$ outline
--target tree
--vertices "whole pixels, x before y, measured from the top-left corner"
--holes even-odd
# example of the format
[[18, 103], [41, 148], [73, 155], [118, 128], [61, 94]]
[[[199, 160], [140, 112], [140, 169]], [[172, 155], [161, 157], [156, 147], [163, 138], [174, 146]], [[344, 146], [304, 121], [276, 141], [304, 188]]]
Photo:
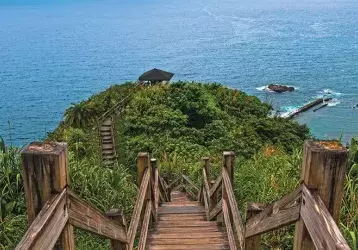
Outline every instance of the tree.
[[66, 110], [65, 113], [64, 117], [65, 123], [75, 128], [83, 128], [87, 126], [94, 121], [95, 117], [96, 117], [95, 110], [92, 108], [91, 103], [87, 103], [84, 101], [79, 102], [81, 103], [75, 104], [71, 104], [71, 107]]

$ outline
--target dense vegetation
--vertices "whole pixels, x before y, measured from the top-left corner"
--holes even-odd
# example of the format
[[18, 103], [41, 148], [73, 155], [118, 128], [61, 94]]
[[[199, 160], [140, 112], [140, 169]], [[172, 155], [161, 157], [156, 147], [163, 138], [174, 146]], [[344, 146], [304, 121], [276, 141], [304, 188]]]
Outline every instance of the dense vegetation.
[[[161, 173], [165, 175], [174, 175], [185, 168], [192, 180], [200, 182], [200, 157], [210, 155], [214, 165], [213, 176], [218, 173], [221, 160], [221, 153], [225, 150], [234, 150], [237, 156], [235, 178], [235, 191], [237, 198], [242, 206], [247, 202], [270, 202], [289, 192], [298, 184], [302, 154], [303, 140], [309, 136], [307, 128], [294, 122], [279, 118], [269, 118], [270, 106], [261, 102], [255, 97], [249, 96], [238, 90], [229, 89], [218, 84], [206, 84], [179, 82], [173, 84], [145, 86], [139, 87], [131, 83], [113, 86], [107, 90], [77, 104], [73, 104], [65, 113], [64, 119], [55, 131], [48, 136], [47, 140], [67, 141], [70, 149], [70, 167], [71, 187], [84, 198], [90, 201], [102, 210], [106, 212], [109, 208], [123, 206], [129, 221], [136, 194], [134, 183], [135, 162], [138, 151], [146, 151], [159, 160]], [[25, 207], [18, 148], [3, 148], [0, 154], [0, 235], [0, 248], [12, 249], [20, 239], [26, 229]], [[119, 164], [111, 168], [102, 166], [98, 147], [97, 118], [129, 94], [133, 94], [124, 112], [117, 120], [116, 125], [117, 150], [119, 157]], [[341, 225], [352, 246], [357, 246], [358, 216], [357, 196], [358, 188], [358, 143], [352, 145], [350, 163], [350, 170], [347, 176], [346, 193], [342, 210]], [[264, 239], [265, 249], [288, 249], [292, 244], [293, 235], [284, 230], [271, 234]], [[79, 249], [108, 249], [108, 242], [98, 237], [79, 231], [76, 235], [76, 244]]]

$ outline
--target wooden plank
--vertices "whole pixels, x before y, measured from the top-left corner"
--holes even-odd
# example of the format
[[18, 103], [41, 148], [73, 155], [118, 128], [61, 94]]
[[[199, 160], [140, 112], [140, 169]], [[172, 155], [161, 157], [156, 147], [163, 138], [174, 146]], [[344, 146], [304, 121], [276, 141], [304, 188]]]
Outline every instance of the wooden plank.
[[202, 206], [188, 206], [186, 207], [159, 207], [158, 212], [158, 214], [183, 214], [198, 213], [205, 212], [205, 208]]
[[[125, 216], [123, 212], [123, 209], [112, 209], [106, 213], [106, 216], [112, 220], [116, 221], [118, 224], [124, 227], [126, 233], [127, 235], [126, 221]], [[126, 250], [127, 248], [127, 244], [116, 240], [111, 240], [110, 243], [110, 250]]]
[[222, 243], [227, 244], [228, 241], [225, 238], [225, 240], [222, 238], [210, 238], [206, 237], [208, 238], [192, 239], [193, 238], [185, 239], [164, 239], [166, 238], [152, 239], [148, 240], [148, 243], [152, 245], [167, 245], [168, 249], [170, 249], [170, 246], [173, 245], [181, 244], [182, 245], [193, 245], [212, 244], [218, 244]]
[[210, 187], [208, 181], [206, 170], [204, 167], [202, 170], [203, 177], [202, 175], [204, 186], [203, 195], [205, 207], [206, 212], [207, 216], [208, 221], [210, 217], [210, 210], [211, 206], [210, 199]]
[[68, 214], [66, 202], [67, 191], [65, 188], [61, 193], [52, 197], [48, 200], [27, 231], [18, 245], [17, 244], [16, 250], [35, 249], [52, 249], [56, 243], [56, 242], [65, 226], [68, 220]]
[[[219, 244], [211, 244], [191, 245], [180, 245], [182, 244], [174, 245], [170, 245], [170, 250], [229, 250], [229, 246], [225, 243], [221, 243]], [[166, 245], [154, 245], [156, 246], [150, 245], [148, 248], [148, 250], [168, 250], [168, 246]]]
[[136, 202], [131, 219], [131, 221], [128, 229], [128, 233], [127, 233], [129, 249], [133, 249], [134, 242], [139, 223], [141, 214], [146, 196], [148, 185], [149, 187], [150, 173], [148, 168], [147, 168], [144, 173], [143, 179], [141, 183], [140, 189], [138, 194]]
[[154, 213], [154, 221], [157, 221], [157, 217], [159, 204], [160, 193], [159, 186], [159, 174], [158, 169], [157, 167], [152, 165], [154, 173], [154, 207], [153, 209]]
[[257, 215], [249, 219], [246, 224], [245, 233], [245, 238], [261, 234], [278, 229], [293, 223], [299, 220], [300, 216], [300, 206], [301, 190], [301, 186], [295, 190], [281, 199], [271, 204], [263, 211]]
[[210, 220], [210, 214], [209, 199], [208, 195], [204, 187], [203, 191], [204, 207], [207, 220]]
[[[251, 218], [263, 211], [266, 207], [264, 204], [258, 203], [247, 203], [246, 216], [246, 222]], [[261, 241], [261, 237], [260, 235], [256, 235], [256, 236], [249, 237], [245, 239], [245, 250], [258, 250], [260, 249]]]
[[151, 202], [149, 199], [146, 204], [146, 208], [143, 221], [143, 225], [141, 231], [140, 240], [139, 238], [138, 250], [144, 250], [146, 246], [147, 237], [149, 224], [150, 223], [151, 211], [152, 207]]
[[[348, 150], [343, 147], [340, 149], [329, 149], [321, 146], [320, 143], [338, 143], [333, 141], [317, 141], [307, 140], [304, 145], [304, 156], [301, 175], [301, 182], [308, 186], [317, 188], [318, 193], [328, 210], [332, 214], [332, 218], [338, 223], [341, 208], [343, 199], [345, 178], [348, 155]], [[311, 250], [315, 249], [314, 244], [310, 238], [306, 227], [302, 219], [297, 222], [295, 227], [294, 246], [294, 250]]]
[[231, 182], [227, 171], [226, 168], [223, 168], [222, 174], [225, 191], [225, 192], [227, 196], [228, 205], [231, 211], [233, 223], [233, 227], [235, 228], [235, 232], [238, 240], [239, 241], [240, 249], [244, 249], [244, 228], [235, 197]]
[[211, 211], [210, 210], [209, 216], [209, 220], [213, 220], [222, 210], [222, 201], [221, 199]]
[[163, 239], [161, 238], [170, 239], [191, 239], [210, 238], [227, 238], [227, 234], [223, 232], [209, 232], [205, 233], [199, 232], [187, 232], [185, 233], [168, 233], [166, 234], [156, 233], [149, 236], [150, 239]]
[[176, 184], [180, 181], [182, 181], [182, 175], [179, 175], [176, 179], [169, 184], [168, 188], [171, 189], [173, 188], [175, 184]]
[[230, 217], [227, 205], [225, 200], [223, 200], [222, 203], [222, 207], [224, 218], [226, 229], [227, 231], [228, 239], [230, 247], [231, 250], [236, 250], [237, 248], [235, 238], [231, 225]]
[[211, 187], [210, 192], [210, 197], [214, 195], [213, 194], [219, 190], [222, 184], [222, 175], [220, 175], [216, 180], [214, 185]]
[[188, 176], [184, 175], [182, 175], [183, 179], [189, 184], [198, 192], [199, 192], [199, 188], [190, 180]]
[[201, 203], [202, 202], [192, 201], [186, 201], [182, 202], [163, 202], [161, 205], [161, 207], [168, 207], [179, 206], [183, 207], [184, 205], [184, 207], [189, 206], [202, 206]]
[[192, 221], [189, 225], [187, 221], [161, 221], [161, 222], [157, 224], [157, 226], [158, 228], [163, 227], [200, 227], [205, 226], [203, 227], [212, 226], [217, 226], [217, 222], [211, 221]]
[[75, 194], [72, 191], [68, 190], [69, 210], [69, 222], [74, 226], [79, 228], [113, 240], [116, 240], [126, 244], [127, 238], [125, 227], [120, 225], [114, 221], [106, 217], [103, 213], [88, 202], [83, 200]]
[[314, 244], [317, 250], [335, 250], [337, 249], [344, 250], [342, 249], [349, 250], [350, 248], [345, 240], [333, 218], [326, 207], [324, 203], [320, 197], [317, 192], [311, 193], [305, 185], [304, 185], [302, 189], [302, 203], [301, 216], [304, 222]]
[[174, 233], [185, 233], [189, 232], [194, 233], [199, 233], [205, 235], [206, 233], [213, 232], [221, 232], [221, 227], [220, 227], [217, 225], [210, 225], [206, 226], [204, 225], [200, 225], [202, 226], [193, 227], [187, 226], [171, 228], [167, 227], [161, 227], [157, 226], [157, 227], [151, 230], [151, 232], [163, 234]]
[[139, 188], [141, 185], [142, 180], [144, 175], [145, 169], [149, 168], [150, 164], [149, 158], [149, 154], [146, 152], [139, 152], [137, 158], [137, 184]]
[[181, 214], [185, 216], [179, 216], [175, 214], [173, 215], [175, 216], [170, 216], [166, 215], [164, 216], [160, 216], [158, 219], [158, 221], [182, 221], [180, 220], [191, 222], [189, 221], [196, 220], [200, 220], [204, 221], [206, 220], [206, 216], [204, 215], [191, 215]]
[[[69, 185], [68, 168], [68, 152], [66, 143], [48, 142], [44, 143], [40, 142], [34, 142], [24, 148], [21, 154], [22, 160], [22, 167], [27, 211], [28, 223], [29, 227], [39, 212], [40, 212], [43, 206], [53, 194], [61, 193], [63, 189]], [[57, 246], [65, 250], [70, 250], [74, 249], [74, 240], [73, 229], [71, 225], [66, 225], [61, 236]]]

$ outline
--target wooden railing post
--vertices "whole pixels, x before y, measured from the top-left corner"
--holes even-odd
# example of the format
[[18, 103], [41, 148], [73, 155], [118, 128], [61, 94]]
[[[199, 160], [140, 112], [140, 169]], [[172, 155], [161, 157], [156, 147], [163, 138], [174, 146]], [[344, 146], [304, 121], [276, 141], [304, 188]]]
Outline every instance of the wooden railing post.
[[[63, 143], [46, 143], [34, 142], [24, 148], [21, 154], [23, 171], [24, 186], [26, 201], [28, 222], [30, 226], [37, 215], [45, 204], [53, 194], [61, 193], [65, 187], [67, 187], [69, 181], [68, 174], [68, 157], [67, 144]], [[73, 227], [68, 223], [64, 228], [58, 242], [54, 248], [58, 249], [70, 250], [74, 249], [74, 244]]]
[[[251, 218], [263, 211], [265, 207], [265, 205], [258, 203], [247, 203], [246, 216], [246, 221]], [[255, 236], [253, 236], [245, 239], [245, 250], [259, 250], [260, 248], [261, 240], [261, 236], [259, 235]]]
[[[138, 154], [137, 166], [138, 176], [138, 188], [141, 185], [144, 173], [145, 173], [145, 169], [147, 169], [147, 167], [150, 174], [149, 182], [149, 186], [148, 186], [145, 198], [145, 200], [144, 204], [147, 204], [146, 200], [150, 200], [152, 201], [152, 175], [151, 163], [150, 162], [149, 153], [145, 152], [142, 152]], [[142, 213], [139, 225], [139, 230], [141, 230], [141, 225], [142, 227], [143, 221], [142, 221], [144, 214], [145, 210], [145, 206], [142, 211]]]
[[153, 184], [153, 198], [152, 198], [154, 203], [153, 208], [154, 212], [155, 215], [154, 220], [157, 221], [157, 215], [159, 203], [160, 190], [159, 189], [159, 176], [157, 166], [157, 161], [155, 158], [151, 158], [153, 159], [150, 159], [150, 162], [152, 173], [153, 180], [152, 178]]
[[141, 152], [138, 154], [137, 161], [137, 183], [139, 188], [141, 185], [145, 169], [150, 167], [149, 154], [146, 152]]
[[[223, 160], [222, 167], [227, 170], [230, 180], [231, 185], [233, 185], [234, 167], [234, 161], [235, 155], [233, 151], [227, 151], [223, 152]], [[228, 203], [228, 198], [225, 185], [223, 180], [222, 187], [222, 198], [223, 202], [225, 199], [227, 205]], [[223, 223], [224, 222], [224, 218], [222, 214], [219, 214], [218, 218], [217, 216], [217, 220], [219, 223]], [[226, 225], [231, 227], [233, 226], [231, 225]]]
[[[124, 227], [126, 232], [127, 232], [126, 222], [125, 217], [123, 211], [123, 209], [112, 209], [106, 213], [107, 217], [115, 221], [119, 224]], [[110, 250], [127, 250], [127, 244], [119, 241], [113, 240], [111, 240], [110, 245]]]
[[210, 184], [210, 161], [209, 157], [204, 157], [202, 158], [203, 164], [203, 168], [204, 168], [206, 172], [207, 178], [208, 183]]
[[[336, 149], [329, 149], [321, 145], [322, 143], [310, 140], [305, 142], [304, 147], [304, 157], [301, 176], [301, 180], [306, 186], [315, 188], [330, 213], [337, 224], [338, 224], [340, 209], [341, 209], [347, 160], [348, 156], [348, 150], [344, 148]], [[301, 218], [296, 224], [294, 242], [294, 250], [310, 250], [315, 248], [303, 220]]]
[[230, 178], [231, 183], [233, 186], [234, 176], [234, 167], [235, 153], [232, 151], [225, 151], [223, 154], [223, 167], [226, 168], [227, 171]]

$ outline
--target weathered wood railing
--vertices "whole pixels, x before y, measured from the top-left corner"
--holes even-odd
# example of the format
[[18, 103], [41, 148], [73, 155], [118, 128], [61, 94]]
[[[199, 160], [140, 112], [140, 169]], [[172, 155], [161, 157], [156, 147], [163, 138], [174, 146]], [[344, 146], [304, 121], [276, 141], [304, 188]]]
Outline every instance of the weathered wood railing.
[[302, 184], [295, 190], [279, 200], [267, 205], [255, 203], [248, 203], [246, 213], [246, 224], [242, 221], [234, 194], [233, 188], [234, 168], [234, 152], [223, 152], [223, 163], [221, 175], [214, 181], [210, 183], [210, 163], [208, 157], [203, 158], [203, 168], [202, 185], [198, 195], [199, 200], [203, 202], [208, 220], [216, 220], [225, 225], [229, 241], [230, 249], [259, 250], [260, 246], [261, 234], [276, 230], [291, 224], [296, 223], [294, 243], [294, 249], [298, 250], [315, 249], [350, 249], [337, 225], [342, 202], [344, 182], [348, 152], [345, 148], [333, 150], [322, 147], [316, 142], [306, 140], [304, 150], [304, 161], [301, 174]]
[[138, 249], [145, 249], [146, 240], [149, 224], [157, 218], [158, 204], [163, 201], [169, 201], [168, 189], [159, 175], [155, 159], [149, 160], [149, 153], [139, 153], [138, 158], [138, 184], [140, 188], [128, 230], [126, 226], [125, 218], [121, 210], [113, 209], [105, 215], [91, 204], [83, 200], [70, 190], [68, 180], [68, 169], [67, 146], [62, 143], [31, 143], [22, 153], [23, 172], [29, 227], [16, 249], [51, 249], [56, 246], [60, 249], [75, 249], [74, 241], [73, 226], [110, 239], [112, 250], [133, 249], [134, 242], [137, 236], [138, 228], [140, 228], [140, 232]]
[[187, 175], [183, 174], [179, 174], [173, 181], [172, 180], [168, 186], [169, 191], [168, 189], [169, 194], [172, 191], [178, 190], [182, 190], [189, 194], [193, 200], [196, 200], [198, 198], [197, 195], [198, 194], [200, 190], [190, 179]]

